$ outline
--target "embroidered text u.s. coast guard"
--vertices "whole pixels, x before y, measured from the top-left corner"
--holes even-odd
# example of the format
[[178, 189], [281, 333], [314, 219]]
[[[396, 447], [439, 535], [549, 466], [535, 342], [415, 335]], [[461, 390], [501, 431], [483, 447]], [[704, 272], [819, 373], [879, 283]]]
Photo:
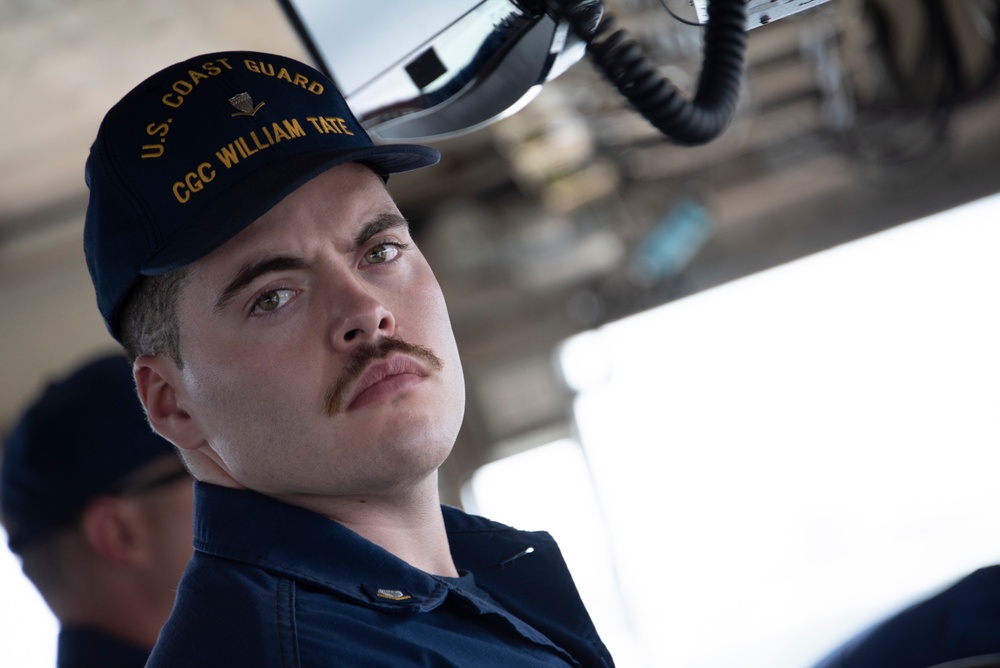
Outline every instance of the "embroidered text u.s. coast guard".
[[[220, 170], [227, 170], [250, 159], [261, 151], [277, 144], [305, 137], [307, 133], [355, 135], [344, 117], [318, 115], [299, 118], [284, 118], [263, 123], [248, 132], [244, 126], [234, 125], [235, 137], [223, 137], [219, 147], [212, 155], [207, 155], [170, 184], [172, 195], [179, 204], [185, 204], [214, 181]], [[190, 96], [196, 95], [201, 82], [239, 67], [258, 75], [282, 81], [319, 97], [324, 91], [323, 84], [304, 75], [263, 60], [246, 59], [234, 65], [226, 58], [218, 58], [187, 70], [185, 74], [171, 83], [168, 92], [161, 97], [162, 104], [169, 109], [179, 109]], [[169, 153], [170, 135], [174, 120], [171, 115], [162, 120], [152, 122], [145, 125], [146, 143], [141, 145], [140, 154], [141, 159], [155, 159]], [[228, 108], [228, 117], [254, 117], [268, 101], [255, 99], [252, 89], [219, 100], [219, 104]]]

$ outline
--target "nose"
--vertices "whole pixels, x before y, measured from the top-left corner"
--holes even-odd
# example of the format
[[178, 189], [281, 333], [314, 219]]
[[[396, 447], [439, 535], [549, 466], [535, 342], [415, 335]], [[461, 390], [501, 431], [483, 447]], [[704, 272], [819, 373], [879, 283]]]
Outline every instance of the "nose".
[[330, 297], [334, 303], [331, 337], [333, 348], [340, 350], [348, 350], [362, 343], [371, 343], [381, 336], [392, 336], [396, 330], [394, 316], [372, 288], [360, 281], [354, 280], [338, 286], [337, 292]]

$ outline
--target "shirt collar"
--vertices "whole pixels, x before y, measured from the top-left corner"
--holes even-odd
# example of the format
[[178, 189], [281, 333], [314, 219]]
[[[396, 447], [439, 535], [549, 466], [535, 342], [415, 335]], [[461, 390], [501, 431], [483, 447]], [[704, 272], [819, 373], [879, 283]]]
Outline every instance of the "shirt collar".
[[253, 491], [232, 489], [204, 483], [195, 483], [195, 523], [194, 548], [200, 552], [243, 562], [333, 591], [370, 607], [412, 611], [431, 610], [443, 601], [448, 587], [432, 576], [411, 566], [391, 553], [340, 524], [317, 513], [284, 503]]
[[[333, 591], [368, 607], [415, 612], [430, 610], [441, 604], [450, 589], [447, 582], [414, 567], [344, 526], [317, 513], [291, 505], [252, 491], [228, 488], [197, 482], [195, 486], [195, 525], [194, 546], [199, 552], [243, 562]], [[459, 568], [472, 570], [485, 564], [497, 565], [522, 549], [516, 532], [502, 525], [446, 507], [443, 511], [448, 535], [494, 533], [489, 549], [464, 550], [456, 554], [455, 543], [468, 544], [463, 540], [452, 541], [453, 556]]]
[[[321, 588], [366, 607], [397, 612], [427, 612], [440, 606], [453, 590], [483, 614], [492, 613], [505, 617], [524, 637], [562, 652], [551, 640], [516, 615], [517, 607], [509, 611], [503, 602], [484, 599], [461, 588], [459, 583], [421, 571], [351, 530], [324, 516], [248, 490], [240, 490], [195, 482], [195, 548], [199, 552], [241, 562]], [[534, 601], [531, 593], [524, 591], [526, 580], [518, 575], [522, 557], [562, 561], [551, 537], [544, 532], [523, 532], [443, 505], [442, 511], [452, 556], [459, 571], [474, 572], [477, 585], [505, 593], [510, 601]], [[557, 572], [550, 566], [545, 572]]]

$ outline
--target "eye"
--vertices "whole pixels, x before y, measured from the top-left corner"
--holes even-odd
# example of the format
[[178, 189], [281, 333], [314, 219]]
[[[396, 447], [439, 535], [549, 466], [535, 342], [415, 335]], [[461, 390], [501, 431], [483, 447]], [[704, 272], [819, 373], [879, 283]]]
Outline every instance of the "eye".
[[393, 260], [400, 254], [403, 244], [388, 242], [384, 242], [374, 246], [365, 253], [365, 259], [368, 264], [376, 264], [385, 263]]
[[274, 289], [261, 294], [255, 301], [251, 310], [251, 315], [272, 312], [282, 307], [290, 300], [294, 293], [292, 289]]

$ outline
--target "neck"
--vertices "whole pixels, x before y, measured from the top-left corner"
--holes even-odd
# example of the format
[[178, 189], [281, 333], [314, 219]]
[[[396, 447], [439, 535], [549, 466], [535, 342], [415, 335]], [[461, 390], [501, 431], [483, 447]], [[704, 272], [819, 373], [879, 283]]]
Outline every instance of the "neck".
[[347, 497], [288, 501], [329, 517], [391, 553], [414, 567], [431, 574], [454, 577], [458, 574], [452, 558], [440, 506], [436, 476], [430, 476], [417, 487], [403, 493], [379, 495], [358, 495]]

